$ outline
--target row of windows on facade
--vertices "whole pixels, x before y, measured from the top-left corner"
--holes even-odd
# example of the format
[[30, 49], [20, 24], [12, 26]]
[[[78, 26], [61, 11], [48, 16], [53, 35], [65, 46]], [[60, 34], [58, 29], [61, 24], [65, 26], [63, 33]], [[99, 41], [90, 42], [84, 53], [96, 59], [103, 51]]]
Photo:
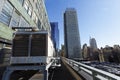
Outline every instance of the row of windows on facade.
[[[33, 17], [35, 17], [35, 21], [37, 21], [38, 20], [37, 15], [35, 14], [35, 12], [33, 12], [33, 8], [29, 1], [26, 0], [18, 0], [20, 3], [25, 9], [29, 16], [32, 17], [33, 14]], [[40, 8], [40, 5], [42, 5], [40, 4], [40, 0], [33, 0], [34, 3], [35, 3], [36, 6], [36, 8], [38, 10], [39, 16], [41, 15], [41, 12], [40, 9], [42, 9], [42, 8]], [[32, 12], [33, 12], [33, 13]]]
[[[38, 28], [40, 29], [41, 28], [41, 29], [44, 29], [43, 26], [42, 27], [40, 27], [41, 26], [41, 21], [38, 18], [34, 11], [33, 11], [32, 5], [30, 3], [28, 0], [18, 0], [20, 3], [25, 9], [29, 16], [32, 17], [36, 24], [37, 23]], [[43, 15], [41, 16], [41, 12], [43, 12], [43, 11], [40, 11], [40, 9], [43, 10], [43, 8], [41, 8], [42, 6], [41, 6], [42, 2], [40, 2], [40, 0], [33, 0], [33, 3], [35, 3], [35, 6], [38, 11], [40, 17], [41, 16], [41, 18], [43, 18]], [[45, 12], [45, 15], [44, 15], [45, 17], [47, 16]], [[44, 19], [45, 21], [44, 22], [47, 22], [46, 19]], [[44, 26], [46, 25], [46, 23], [44, 23]], [[41, 0], [42, 1], [42, 0]], [[48, 25], [48, 24], [47, 24]], [[46, 29], [47, 29], [47, 28]]]
[[[0, 13], [0, 22], [1, 22], [11, 27], [18, 27], [16, 26], [24, 27], [28, 27], [29, 25], [29, 24], [20, 14], [8, 1], [6, 1], [3, 7], [1, 12]], [[39, 28], [41, 24], [41, 22], [40, 21], [34, 13], [32, 17], [33, 21], [35, 21], [35, 22]], [[30, 10], [30, 9], [29, 8], [29, 10]], [[29, 11], [29, 13], [30, 13], [30, 12]]]
[[[38, 11], [40, 8], [41, 3], [40, 0], [33, 0], [33, 3], [35, 3], [35, 6]], [[24, 3], [25, 2], [31, 6], [32, 5], [28, 2], [26, 1], [28, 0], [18, 0], [21, 4], [22, 6]], [[41, 0], [41, 1], [42, 1], [43, 0]]]
[[[24, 8], [30, 17], [32, 17], [32, 18], [35, 22], [36, 23], [41, 21], [39, 20], [38, 19], [38, 18], [36, 14], [33, 10], [32, 6], [29, 1], [25, 0], [18, 0], [20, 3]], [[36, 4], [36, 8], [37, 10], [40, 9], [40, 0], [36, 0], [37, 1]], [[33, 0], [34, 3], [36, 1], [34, 0]], [[39, 10], [39, 12], [40, 12], [40, 11]], [[39, 24], [38, 23], [38, 25], [39, 25]]]
[[[37, 15], [35, 14], [35, 12], [33, 12], [33, 9], [32, 6], [28, 0], [18, 0], [21, 3], [22, 6], [24, 6], [25, 9], [30, 16], [31, 18], [33, 16], [33, 18], [36, 18], [34, 19], [36, 21], [36, 24], [38, 22], [38, 28], [41, 24], [40, 20], [38, 19]], [[40, 0], [33, 0], [33, 3], [35, 3], [36, 9], [38, 10], [39, 16], [41, 16], [42, 19], [44, 18], [44, 26], [48, 25], [48, 23], [47, 24], [45, 22], [47, 22], [47, 17], [46, 16], [48, 15], [46, 13], [45, 11], [43, 12], [43, 6], [41, 6], [42, 5], [42, 0], [41, 0], [41, 3]], [[45, 14], [43, 15], [42, 12]], [[42, 29], [43, 29], [43, 26], [42, 26]], [[32, 14], [32, 12], [34, 13]], [[46, 29], [47, 29], [47, 26]], [[42, 16], [41, 16], [42, 15]]]

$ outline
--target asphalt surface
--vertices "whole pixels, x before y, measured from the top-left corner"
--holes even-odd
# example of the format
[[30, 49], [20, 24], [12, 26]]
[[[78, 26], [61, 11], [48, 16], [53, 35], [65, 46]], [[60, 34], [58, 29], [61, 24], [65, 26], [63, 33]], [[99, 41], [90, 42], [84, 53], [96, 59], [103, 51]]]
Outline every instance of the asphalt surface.
[[49, 74], [49, 79], [47, 80], [76, 80], [66, 67], [62, 61], [61, 63], [61, 67], [55, 69], [51, 71], [50, 76]]

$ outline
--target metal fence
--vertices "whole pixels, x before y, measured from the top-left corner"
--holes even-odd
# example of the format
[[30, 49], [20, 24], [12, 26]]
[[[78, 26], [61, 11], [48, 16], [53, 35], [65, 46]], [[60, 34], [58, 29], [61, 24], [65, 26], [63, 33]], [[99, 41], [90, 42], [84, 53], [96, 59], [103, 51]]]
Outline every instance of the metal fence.
[[67, 64], [73, 68], [76, 72], [82, 76], [87, 80], [120, 80], [120, 77], [116, 75], [102, 70], [98, 69], [95, 68], [81, 63], [70, 59], [64, 58], [62, 58]]

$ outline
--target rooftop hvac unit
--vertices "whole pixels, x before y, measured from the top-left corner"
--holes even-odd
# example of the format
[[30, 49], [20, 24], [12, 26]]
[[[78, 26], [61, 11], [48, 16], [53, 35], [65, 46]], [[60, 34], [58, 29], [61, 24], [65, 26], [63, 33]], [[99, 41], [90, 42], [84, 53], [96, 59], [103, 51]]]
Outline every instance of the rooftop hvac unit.
[[50, 62], [53, 57], [54, 53], [54, 49], [53, 44], [49, 35], [48, 32], [42, 31], [44, 32], [18, 32], [16, 33], [14, 38], [13, 40], [12, 55], [11, 60], [11, 64], [28, 64], [41, 63], [45, 63], [45, 64]]

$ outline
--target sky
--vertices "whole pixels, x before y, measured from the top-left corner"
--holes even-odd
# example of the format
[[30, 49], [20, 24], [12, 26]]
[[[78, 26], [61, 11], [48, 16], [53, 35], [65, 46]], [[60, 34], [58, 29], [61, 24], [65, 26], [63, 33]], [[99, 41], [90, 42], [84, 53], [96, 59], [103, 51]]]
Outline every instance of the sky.
[[120, 0], [45, 0], [45, 3], [49, 19], [50, 22], [58, 22], [59, 29], [60, 35], [60, 47], [62, 43], [63, 45], [64, 43], [64, 30], [63, 13], [65, 12], [66, 8], [75, 8], [77, 12], [78, 21], [80, 36], [81, 43], [81, 47], [86, 43], [89, 47], [89, 41], [90, 37], [93, 38], [95, 38], [97, 43], [98, 48], [103, 47], [105, 47], [107, 45], [112, 46], [116, 44], [120, 45]]

